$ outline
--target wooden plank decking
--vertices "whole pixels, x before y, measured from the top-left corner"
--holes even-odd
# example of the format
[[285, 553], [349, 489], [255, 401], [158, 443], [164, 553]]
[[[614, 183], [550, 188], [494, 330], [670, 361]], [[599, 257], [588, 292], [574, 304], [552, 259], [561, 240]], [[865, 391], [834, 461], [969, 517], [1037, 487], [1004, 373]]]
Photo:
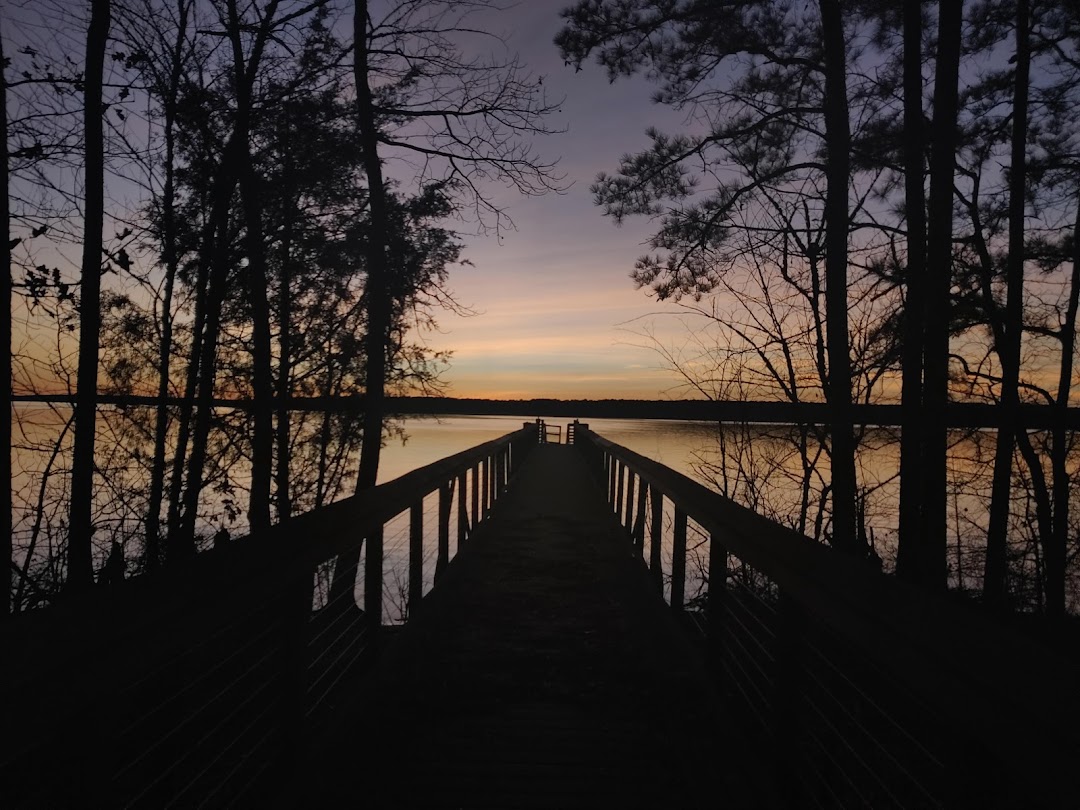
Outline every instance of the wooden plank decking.
[[453, 562], [418, 614], [389, 646], [363, 690], [367, 694], [342, 721], [312, 782], [329, 796], [352, 797], [349, 806], [404, 807], [592, 807], [754, 807], [769, 804], [767, 778], [729, 723], [699, 657], [650, 583], [574, 447], [546, 445], [533, 451], [491, 520]]

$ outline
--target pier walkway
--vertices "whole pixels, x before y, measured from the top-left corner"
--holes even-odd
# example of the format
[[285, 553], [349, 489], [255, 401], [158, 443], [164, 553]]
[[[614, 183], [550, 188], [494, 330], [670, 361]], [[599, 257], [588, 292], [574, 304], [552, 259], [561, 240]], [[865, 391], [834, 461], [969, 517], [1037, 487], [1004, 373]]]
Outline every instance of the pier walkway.
[[[338, 755], [337, 771], [351, 784], [369, 766], [379, 773], [380, 807], [588, 808], [611, 807], [751, 807], [742, 738], [725, 719], [714, 682], [648, 578], [576, 447], [544, 444], [534, 450], [481, 534], [457, 557], [374, 672], [375, 712], [365, 707], [344, 723], [332, 748]], [[346, 793], [347, 786], [326, 784], [330, 792]], [[369, 755], [374, 721], [377, 750]]]

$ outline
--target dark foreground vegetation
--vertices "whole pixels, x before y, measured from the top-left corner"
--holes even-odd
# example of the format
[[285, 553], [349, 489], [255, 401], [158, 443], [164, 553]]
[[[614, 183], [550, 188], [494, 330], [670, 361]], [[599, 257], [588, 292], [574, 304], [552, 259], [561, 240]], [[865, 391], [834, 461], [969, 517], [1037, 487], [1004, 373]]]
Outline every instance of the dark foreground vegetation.
[[[184, 560], [235, 531], [257, 531], [375, 484], [383, 438], [399, 430], [390, 396], [444, 394], [439, 373], [448, 358], [428, 350], [421, 337], [441, 308], [460, 309], [446, 286], [451, 266], [465, 259], [453, 218], [493, 232], [508, 224], [494, 183], [535, 195], [564, 186], [552, 163], [534, 153], [528, 137], [553, 130], [545, 87], [492, 38], [495, 0], [378, 2], [194, 0], [93, 0], [81, 6], [47, 1], [4, 8], [3, 210], [10, 377], [18, 393], [46, 400], [15, 405], [7, 443], [11, 485], [8, 614]], [[687, 113], [679, 133], [648, 132], [651, 145], [595, 180], [595, 199], [610, 218], [651, 217], [657, 231], [632, 275], [649, 294], [684, 304], [689, 332], [683, 347], [651, 341], [699, 403], [666, 404], [667, 413], [727, 422], [697, 459], [701, 476], [722, 493], [837, 549], [927, 589], [963, 589], [995, 609], [1060, 618], [1077, 607], [1079, 524], [1074, 426], [1076, 323], [1080, 302], [1080, 144], [1080, 19], [1073, 5], [1027, 0], [880, 3], [590, 0], [567, 7], [555, 46], [575, 70], [597, 61], [613, 82], [640, 72], [656, 84], [655, 101]], [[660, 406], [599, 403], [573, 416], [652, 415]], [[349, 589], [357, 560], [342, 558], [337, 588]], [[556, 403], [535, 403], [533, 412], [562, 413]], [[426, 406], [403, 398], [397, 412]]]

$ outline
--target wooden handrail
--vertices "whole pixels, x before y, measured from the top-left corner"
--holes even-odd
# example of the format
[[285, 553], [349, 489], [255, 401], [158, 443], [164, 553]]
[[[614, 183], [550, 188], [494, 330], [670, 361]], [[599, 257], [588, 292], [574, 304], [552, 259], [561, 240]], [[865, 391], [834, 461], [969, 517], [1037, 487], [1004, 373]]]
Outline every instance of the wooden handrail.
[[[1080, 750], [1080, 703], [1077, 696], [1080, 673], [1074, 665], [1014, 631], [994, 623], [973, 608], [911, 586], [765, 518], [676, 471], [614, 443], [580, 426], [575, 440], [600, 472], [611, 469], [602, 456], [620, 463], [675, 504], [676, 510], [696, 522], [729, 552], [771, 579], [789, 597], [879, 664], [964, 730], [963, 734], [996, 754], [1006, 768], [1020, 767], [1028, 773], [1030, 787], [1054, 807], [1065, 796], [1077, 797], [1073, 772]], [[630, 489], [622, 518], [622, 477], [619, 473], [614, 511], [630, 530]]]
[[[76, 602], [62, 601], [50, 608], [29, 612], [0, 627], [0, 638], [16, 644], [21, 637], [38, 636], [46, 625], [71, 626], [94, 620], [96, 611], [112, 612], [118, 604], [126, 611], [145, 600], [154, 617], [139, 609], [132, 618], [150, 624], [161, 618], [161, 610], [171, 612], [170, 598], [203, 602], [217, 590], [235, 590], [254, 584], [277, 570], [295, 570], [298, 565], [309, 567], [329, 560], [360, 543], [371, 530], [410, 508], [413, 501], [437, 490], [439, 486], [499, 450], [514, 445], [529, 446], [535, 442], [535, 428], [531, 426], [465, 450], [412, 471], [369, 490], [278, 523], [262, 534], [241, 537], [222, 547], [200, 554], [181, 566], [163, 570], [159, 575], [133, 578], [106, 589], [88, 592]], [[100, 627], [109, 636], [110, 624]], [[96, 643], [103, 641], [100, 633], [95, 634]]]

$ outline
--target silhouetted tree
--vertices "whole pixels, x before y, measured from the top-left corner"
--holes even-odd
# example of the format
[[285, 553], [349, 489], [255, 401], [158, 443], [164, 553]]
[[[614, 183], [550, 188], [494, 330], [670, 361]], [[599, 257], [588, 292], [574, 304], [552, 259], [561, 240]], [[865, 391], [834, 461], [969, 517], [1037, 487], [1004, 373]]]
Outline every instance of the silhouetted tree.
[[1012, 485], [1012, 459], [1016, 431], [1024, 429], [1018, 419], [1021, 345], [1023, 322], [1025, 212], [1027, 192], [1026, 152], [1028, 135], [1028, 100], [1031, 59], [1028, 0], [1015, 0], [1015, 70], [1012, 80], [1012, 125], [1009, 174], [1008, 231], [1008, 254], [1006, 270], [1006, 303], [998, 353], [1001, 360], [1001, 419], [998, 426], [984, 578], [984, 599], [992, 605], [1001, 606], [1005, 596], [1006, 556], [1009, 504]]
[[[436, 0], [405, 0], [380, 19], [373, 17], [367, 0], [356, 0], [354, 8], [353, 45], [357, 122], [369, 192], [369, 212], [373, 229], [366, 244], [367, 284], [364, 297], [367, 320], [364, 438], [356, 481], [357, 492], [375, 485], [380, 460], [388, 367], [386, 353], [390, 350], [395, 278], [402, 270], [393, 264], [383, 224], [390, 218], [381, 165], [383, 152], [404, 150], [423, 156], [425, 168], [417, 179], [423, 184], [434, 179], [475, 211], [481, 228], [492, 215], [496, 230], [506, 216], [480, 185], [494, 178], [526, 194], [539, 194], [559, 188], [552, 165], [537, 157], [522, 136], [545, 132], [544, 118], [556, 108], [545, 99], [540, 82], [523, 74], [515, 59], [505, 63], [464, 56], [458, 41], [462, 36], [478, 33], [463, 20], [478, 9], [499, 7], [485, 0], [466, 4]], [[352, 590], [360, 548], [338, 559], [332, 588], [335, 596]]]
[[2, 256], [0, 263], [0, 366], [0, 380], [2, 380], [4, 409], [0, 427], [0, 441], [4, 480], [8, 482], [2, 489], [0, 500], [0, 530], [5, 538], [4, 548], [7, 588], [2, 616], [6, 617], [12, 613], [17, 571], [12, 532], [12, 491], [10, 482], [12, 478], [12, 357], [12, 288], [9, 169], [7, 84], [8, 63], [4, 55], [2, 39], [5, 27], [0, 20], [0, 249]]
[[91, 516], [94, 487], [97, 390], [104, 213], [104, 151], [102, 91], [105, 53], [110, 24], [111, 0], [92, 0], [86, 43], [86, 69], [84, 75], [84, 184], [83, 237], [80, 294], [79, 360], [75, 409], [75, 431], [68, 547], [68, 587], [73, 590], [85, 588], [94, 581], [91, 542], [94, 529]]
[[904, 0], [902, 15], [903, 129], [904, 213], [907, 228], [904, 279], [906, 293], [903, 312], [902, 375], [902, 418], [900, 476], [899, 528], [897, 571], [905, 577], [914, 565], [907, 560], [913, 551], [917, 560], [924, 529], [920, 472], [923, 452], [923, 364], [926, 294], [926, 246], [925, 133], [923, 99], [923, 3], [919, 0]]
[[[852, 382], [848, 329], [848, 242], [851, 225], [849, 154], [851, 147], [846, 69], [848, 58], [844, 17], [838, 4], [823, 1], [818, 14], [792, 11], [786, 4], [764, 1], [729, 6], [695, 1], [655, 4], [638, 0], [614, 0], [605, 3], [583, 2], [563, 12], [568, 24], [555, 40], [566, 58], [578, 67], [593, 53], [612, 78], [647, 70], [661, 85], [656, 99], [675, 107], [699, 110], [709, 123], [701, 134], [668, 137], [651, 131], [652, 150], [623, 160], [618, 176], [601, 175], [594, 186], [597, 202], [617, 221], [628, 215], [661, 215], [661, 201], [675, 201], [680, 207], [665, 209], [652, 247], [666, 251], [666, 256], [644, 256], [638, 261], [635, 280], [651, 287], [660, 299], [713, 292], [720, 276], [736, 267], [739, 253], [725, 249], [738, 225], [736, 214], [773, 193], [801, 194], [800, 184], [824, 183], [824, 243], [808, 245], [813, 263], [823, 254], [827, 369], [824, 391], [830, 410], [833, 527], [830, 542], [857, 557], [867, 553], [855, 525], [855, 447], [850, 411]], [[683, 204], [701, 178], [688, 176], [694, 162], [721, 179], [700, 204]]]

